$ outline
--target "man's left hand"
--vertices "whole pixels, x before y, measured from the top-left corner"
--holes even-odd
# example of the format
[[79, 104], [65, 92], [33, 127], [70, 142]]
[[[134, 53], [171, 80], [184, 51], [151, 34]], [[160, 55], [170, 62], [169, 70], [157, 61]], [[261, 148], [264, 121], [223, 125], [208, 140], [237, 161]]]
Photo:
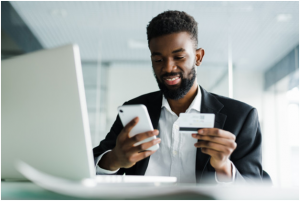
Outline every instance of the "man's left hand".
[[229, 159], [230, 156], [235, 149], [237, 145], [235, 141], [236, 138], [235, 135], [227, 131], [221, 130], [223, 129], [213, 128], [205, 128], [203, 129], [199, 129], [197, 134], [192, 134], [192, 137], [200, 140], [199, 142], [195, 143], [195, 147], [200, 148], [202, 152], [211, 156], [210, 163], [215, 169], [217, 173], [222, 174], [220, 175], [225, 175], [231, 178], [232, 177], [231, 168], [231, 162]]

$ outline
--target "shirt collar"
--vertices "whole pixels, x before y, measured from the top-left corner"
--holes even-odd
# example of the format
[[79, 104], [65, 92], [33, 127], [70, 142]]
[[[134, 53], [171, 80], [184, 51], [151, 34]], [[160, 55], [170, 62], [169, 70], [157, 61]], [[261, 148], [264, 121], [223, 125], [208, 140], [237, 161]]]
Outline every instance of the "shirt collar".
[[[197, 86], [197, 94], [192, 102], [186, 111], [186, 113], [190, 112], [192, 109], [197, 111], [200, 112], [201, 102], [201, 98], [202, 96], [200, 88], [198, 84], [197, 83], [198, 88]], [[173, 112], [170, 107], [168, 102], [164, 95], [162, 97], [162, 104], [161, 108], [165, 107], [168, 111]]]

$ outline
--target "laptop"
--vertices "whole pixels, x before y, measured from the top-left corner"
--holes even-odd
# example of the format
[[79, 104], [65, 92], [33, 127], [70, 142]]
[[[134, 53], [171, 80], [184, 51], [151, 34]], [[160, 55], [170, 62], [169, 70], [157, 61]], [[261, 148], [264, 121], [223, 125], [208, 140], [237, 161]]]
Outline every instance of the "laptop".
[[[27, 178], [16, 169], [16, 161], [22, 161], [32, 167], [49, 175], [75, 181], [81, 181], [85, 179], [95, 179], [100, 182], [111, 181], [115, 180], [120, 176], [102, 177], [98, 175], [96, 179], [87, 109], [81, 63], [79, 49], [78, 45], [72, 44], [57, 48], [43, 50], [1, 61], [2, 70], [1, 75], [1, 85], [2, 95], [1, 102], [2, 106], [1, 151], [1, 180], [27, 180]], [[151, 182], [155, 181], [170, 182], [176, 182], [176, 177], [147, 177], [143, 176], [139, 177], [135, 176], [131, 179], [127, 177], [132, 183], [136, 177], [138, 182]]]

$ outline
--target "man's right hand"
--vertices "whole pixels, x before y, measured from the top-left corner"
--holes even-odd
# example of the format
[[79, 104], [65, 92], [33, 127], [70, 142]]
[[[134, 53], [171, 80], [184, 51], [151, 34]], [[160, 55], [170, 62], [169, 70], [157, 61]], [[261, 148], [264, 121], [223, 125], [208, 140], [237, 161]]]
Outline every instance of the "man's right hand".
[[136, 117], [123, 128], [121, 132], [118, 136], [116, 142], [116, 146], [109, 152], [104, 155], [101, 159], [98, 164], [101, 168], [112, 171], [116, 170], [120, 168], [129, 168], [136, 164], [139, 161], [151, 155], [157, 151], [151, 151], [145, 150], [156, 144], [160, 143], [162, 139], [158, 138], [151, 141], [135, 146], [134, 145], [138, 142], [150, 137], [158, 135], [159, 131], [157, 130], [150, 131], [138, 134], [130, 138], [129, 134], [132, 129], [139, 121], [138, 117]]

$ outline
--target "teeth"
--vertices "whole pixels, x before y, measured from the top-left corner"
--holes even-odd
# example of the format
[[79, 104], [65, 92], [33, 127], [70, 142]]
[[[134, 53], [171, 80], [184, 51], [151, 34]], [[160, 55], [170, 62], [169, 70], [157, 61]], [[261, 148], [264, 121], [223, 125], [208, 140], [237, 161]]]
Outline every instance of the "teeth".
[[173, 81], [179, 78], [177, 77], [175, 78], [169, 79], [165, 79], [169, 81]]

